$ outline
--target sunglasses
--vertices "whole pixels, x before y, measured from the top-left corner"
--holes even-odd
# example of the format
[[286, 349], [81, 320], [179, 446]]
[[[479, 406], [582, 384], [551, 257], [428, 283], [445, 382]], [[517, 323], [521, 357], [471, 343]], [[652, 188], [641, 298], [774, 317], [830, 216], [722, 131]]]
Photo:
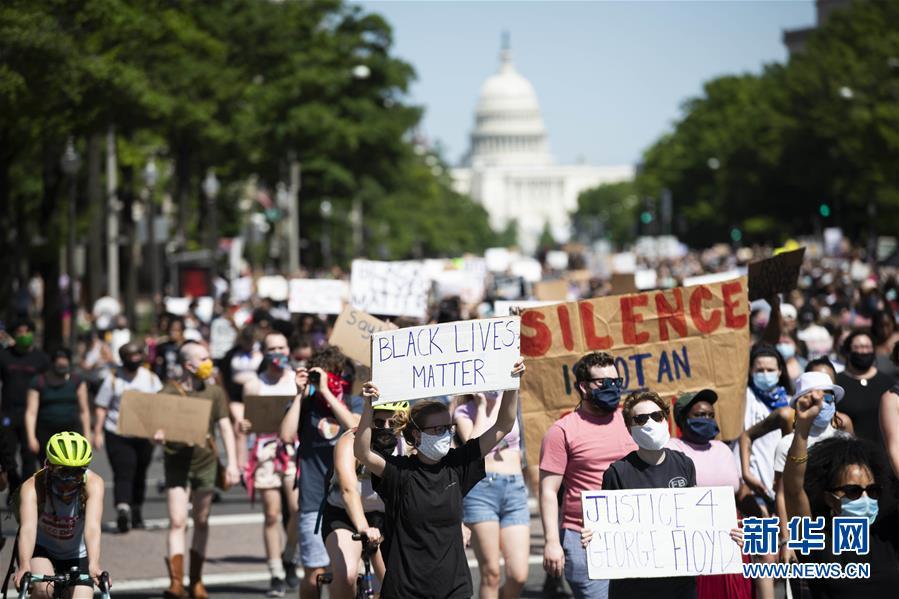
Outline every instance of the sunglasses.
[[57, 467], [52, 469], [53, 474], [58, 478], [68, 480], [78, 479], [84, 477], [86, 470], [85, 468], [61, 467]]
[[880, 484], [873, 484], [863, 487], [861, 485], [851, 484], [837, 487], [829, 490], [832, 492], [841, 491], [846, 498], [850, 500], [856, 500], [860, 498], [864, 492], [868, 497], [875, 500], [879, 499], [882, 489]]
[[427, 427], [420, 429], [422, 432], [434, 435], [442, 435], [449, 431], [449, 432], [454, 433], [455, 429], [455, 425], [439, 425], [435, 426]]
[[608, 378], [605, 377], [601, 378], [588, 379], [586, 382], [592, 385], [597, 385], [597, 388], [602, 389], [608, 389], [614, 387], [620, 389], [623, 385], [623, 379], [619, 377], [615, 378]]
[[631, 416], [632, 421], [637, 425], [642, 426], [646, 424], [651, 417], [654, 422], [660, 423], [666, 420], [666, 412], [660, 410], [649, 413]]
[[393, 419], [374, 418], [373, 421], [373, 427], [379, 429], [387, 429], [392, 428], [393, 424]]

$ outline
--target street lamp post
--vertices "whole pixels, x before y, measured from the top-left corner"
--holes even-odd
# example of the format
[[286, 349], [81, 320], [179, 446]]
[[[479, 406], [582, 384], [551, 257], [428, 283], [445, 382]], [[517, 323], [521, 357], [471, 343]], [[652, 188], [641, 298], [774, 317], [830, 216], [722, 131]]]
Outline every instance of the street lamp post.
[[321, 240], [321, 246], [324, 264], [328, 270], [331, 266], [331, 250], [330, 227], [330, 218], [332, 214], [332, 205], [330, 201], [326, 199], [321, 202], [320, 211], [323, 218], [323, 228]]
[[69, 346], [72, 351], [76, 349], [77, 337], [77, 309], [75, 287], [75, 262], [74, 257], [76, 233], [76, 210], [77, 174], [81, 165], [81, 159], [74, 147], [74, 140], [70, 137], [68, 141], [60, 163], [62, 171], [69, 179], [68, 233], [67, 248], [67, 266], [70, 322], [69, 323]]
[[147, 206], [146, 217], [148, 236], [148, 241], [150, 256], [151, 278], [151, 289], [154, 303], [160, 292], [160, 268], [156, 235], [155, 224], [156, 215], [154, 193], [156, 184], [158, 180], [158, 170], [154, 159], [150, 158], [145, 167], [143, 172], [143, 176], [146, 187], [147, 197]]
[[207, 210], [209, 219], [208, 240], [208, 246], [210, 253], [210, 289], [212, 289], [216, 276], [216, 260], [218, 231], [217, 218], [217, 207], [215, 201], [220, 190], [221, 185], [215, 174], [213, 169], [209, 169], [202, 185], [203, 191], [206, 197], [207, 203]]

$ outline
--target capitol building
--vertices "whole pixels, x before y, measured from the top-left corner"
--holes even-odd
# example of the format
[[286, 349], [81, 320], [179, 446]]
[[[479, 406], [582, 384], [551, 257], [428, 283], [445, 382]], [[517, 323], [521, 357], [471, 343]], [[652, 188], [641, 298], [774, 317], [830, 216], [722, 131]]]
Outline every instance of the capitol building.
[[598, 185], [633, 179], [634, 166], [557, 165], [552, 158], [536, 92], [531, 83], [515, 69], [507, 41], [504, 41], [498, 72], [487, 79], [482, 85], [475, 113], [475, 124], [470, 136], [470, 146], [459, 167], [452, 170], [454, 188], [483, 205], [488, 212], [491, 226], [498, 231], [504, 230], [511, 221], [517, 221], [519, 245], [527, 252], [534, 252], [546, 224], [558, 242], [568, 241], [571, 233], [570, 213], [577, 209], [577, 197], [581, 191]]

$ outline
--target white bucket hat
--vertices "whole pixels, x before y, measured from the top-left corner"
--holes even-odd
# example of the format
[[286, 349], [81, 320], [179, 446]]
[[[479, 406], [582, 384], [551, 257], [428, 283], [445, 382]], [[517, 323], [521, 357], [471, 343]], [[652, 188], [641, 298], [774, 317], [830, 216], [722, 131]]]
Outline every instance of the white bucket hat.
[[845, 393], [844, 389], [840, 386], [833, 384], [830, 377], [826, 373], [813, 371], [803, 373], [797, 381], [796, 391], [790, 400], [790, 407], [794, 407], [798, 398], [815, 390], [833, 391], [835, 398], [835, 403], [840, 402]]

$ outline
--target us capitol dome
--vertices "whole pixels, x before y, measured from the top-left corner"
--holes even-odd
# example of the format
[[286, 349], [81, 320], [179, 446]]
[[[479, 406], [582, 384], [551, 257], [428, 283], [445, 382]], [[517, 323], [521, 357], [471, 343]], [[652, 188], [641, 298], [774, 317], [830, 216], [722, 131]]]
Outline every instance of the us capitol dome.
[[516, 68], [513, 62], [507, 36], [504, 36], [498, 71], [482, 84], [475, 112], [474, 127], [470, 135], [469, 147], [458, 168], [451, 170], [455, 189], [481, 203], [489, 213], [491, 226], [496, 230], [504, 230], [511, 220], [517, 220], [519, 243], [524, 251], [533, 252], [547, 223], [556, 241], [563, 242], [570, 238], [570, 213], [576, 209], [578, 193], [600, 184], [632, 179], [635, 171], [631, 165], [599, 167], [584, 164], [570, 165], [556, 165], [552, 157], [536, 91], [533, 86]]

